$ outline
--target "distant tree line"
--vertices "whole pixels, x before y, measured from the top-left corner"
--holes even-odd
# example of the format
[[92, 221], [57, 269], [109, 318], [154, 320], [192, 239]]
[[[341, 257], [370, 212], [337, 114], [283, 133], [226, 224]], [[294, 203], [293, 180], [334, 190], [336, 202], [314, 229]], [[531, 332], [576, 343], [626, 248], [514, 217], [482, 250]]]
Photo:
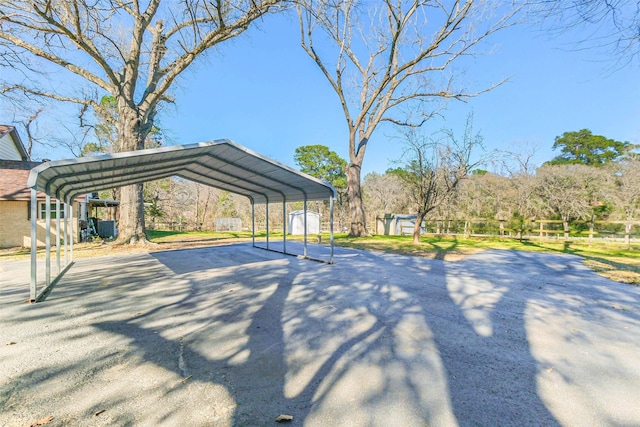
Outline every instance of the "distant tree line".
[[[635, 145], [595, 135], [587, 129], [565, 133], [555, 139], [553, 147], [560, 154], [538, 168], [532, 166], [532, 153], [493, 153], [490, 159], [476, 156], [481, 160], [472, 161], [472, 150], [481, 146], [482, 138], [473, 132], [470, 117], [462, 137], [456, 137], [451, 130], [438, 137], [423, 138], [414, 132], [403, 133], [406, 151], [399, 165], [382, 173], [373, 172], [366, 175], [362, 183], [364, 208], [370, 221], [388, 214], [414, 214], [427, 221], [447, 221], [447, 225], [437, 226], [440, 233], [451, 231], [453, 222], [468, 224], [472, 220], [477, 223], [482, 220], [500, 222], [501, 232], [521, 237], [524, 232], [532, 232], [532, 221], [554, 221], [562, 227], [554, 232], [567, 240], [572, 227], [604, 221], [618, 221], [628, 237], [634, 224], [640, 222], [640, 158]], [[214, 230], [215, 218], [228, 217], [240, 218], [246, 230], [252, 226], [250, 203], [247, 198], [176, 178], [148, 183], [145, 187], [146, 215], [151, 228], [166, 227], [185, 230]], [[346, 179], [347, 162], [326, 146], [312, 145], [297, 148], [293, 158], [302, 171], [332, 184], [337, 190], [335, 228], [336, 232], [348, 230], [350, 218]], [[282, 230], [282, 209], [270, 208], [269, 221], [271, 230]], [[311, 202], [308, 209], [320, 212], [326, 229], [329, 220], [328, 203]], [[256, 229], [264, 230], [266, 210], [264, 206], [256, 205]], [[287, 204], [287, 212], [303, 208], [301, 203]], [[414, 235], [419, 237], [421, 221], [416, 221], [418, 231]], [[483, 161], [492, 171], [479, 168]]]
[[[625, 225], [625, 234], [629, 234], [632, 224], [640, 220], [640, 158], [636, 152], [637, 147], [627, 142], [621, 142], [594, 135], [587, 128], [576, 132], [567, 132], [555, 139], [554, 148], [560, 150], [560, 155], [536, 169], [532, 168], [528, 156], [501, 153], [503, 159], [493, 158], [503, 166], [499, 172], [476, 169], [467, 174], [453, 191], [424, 217], [428, 220], [459, 220], [482, 219], [502, 221], [512, 230], [522, 230], [533, 220], [557, 220], [562, 222], [562, 233], [565, 239], [569, 237], [570, 225], [575, 222], [622, 221]], [[377, 215], [389, 213], [420, 213], [420, 207], [416, 207], [415, 196], [403, 176], [413, 168], [409, 165], [399, 169], [390, 169], [385, 174], [371, 173], [364, 178], [363, 189], [366, 209]]]

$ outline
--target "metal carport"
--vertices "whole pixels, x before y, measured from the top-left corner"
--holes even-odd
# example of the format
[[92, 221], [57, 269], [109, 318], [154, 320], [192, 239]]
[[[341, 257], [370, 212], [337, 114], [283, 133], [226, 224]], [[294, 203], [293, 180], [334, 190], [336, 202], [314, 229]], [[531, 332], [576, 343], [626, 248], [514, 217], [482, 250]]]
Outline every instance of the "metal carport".
[[[333, 204], [336, 193], [331, 185], [261, 155], [227, 139], [181, 146], [174, 146], [97, 156], [46, 162], [31, 170], [27, 184], [31, 191], [31, 267], [30, 300], [37, 301], [52, 287], [73, 264], [73, 238], [69, 239], [67, 223], [72, 216], [72, 201], [81, 194], [175, 176], [248, 197], [252, 207], [252, 240], [255, 248], [255, 204], [266, 204], [266, 249], [273, 250], [269, 248], [268, 205], [282, 201], [284, 230], [283, 252], [289, 254], [286, 249], [286, 202], [303, 201], [306, 213], [308, 200], [330, 200], [330, 256], [329, 263], [333, 263]], [[45, 287], [37, 294], [37, 190], [46, 194]], [[51, 197], [56, 198], [56, 212], [57, 230], [60, 230], [60, 201], [63, 201], [64, 217], [64, 252], [65, 266], [61, 270], [60, 255], [60, 245], [56, 244], [58, 275], [51, 280]], [[305, 228], [303, 257], [307, 257], [307, 236]]]

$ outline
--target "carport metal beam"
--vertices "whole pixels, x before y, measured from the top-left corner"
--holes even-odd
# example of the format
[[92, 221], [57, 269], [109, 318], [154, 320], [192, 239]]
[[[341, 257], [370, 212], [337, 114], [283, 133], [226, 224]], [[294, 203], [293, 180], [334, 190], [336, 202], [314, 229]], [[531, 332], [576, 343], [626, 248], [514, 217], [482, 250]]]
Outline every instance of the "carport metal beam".
[[[266, 203], [266, 249], [274, 251], [270, 248], [269, 221], [269, 202], [283, 201], [283, 253], [298, 256], [287, 251], [286, 202], [304, 200], [305, 211], [304, 258], [310, 259], [307, 253], [307, 201], [329, 198], [330, 202], [331, 253], [329, 263], [333, 263], [333, 199], [337, 193], [331, 185], [262, 156], [227, 139], [184, 146], [165, 147], [111, 155], [47, 162], [32, 169], [26, 186], [31, 189], [31, 267], [30, 300], [35, 302], [43, 298], [73, 264], [74, 237], [73, 216], [73, 201], [78, 194], [91, 192], [97, 189], [119, 187], [132, 182], [144, 182], [154, 178], [173, 176], [181, 176], [209, 186], [244, 195], [250, 199], [252, 208], [252, 243], [256, 248], [255, 235], [255, 202]], [[37, 293], [37, 225], [38, 213], [37, 190], [46, 194], [45, 287], [41, 292]], [[51, 281], [51, 195], [56, 197], [56, 242], [57, 276]], [[61, 268], [60, 239], [63, 232], [64, 268]], [[63, 200], [63, 224], [60, 223], [60, 204]]]
[[[38, 217], [37, 198], [37, 191], [31, 188], [31, 245], [30, 252], [31, 258], [30, 295], [29, 302], [34, 303], [43, 300], [73, 264], [73, 246], [68, 250], [69, 243], [68, 236], [68, 212], [73, 212], [72, 208], [65, 203], [63, 205], [64, 213], [64, 242], [65, 266], [61, 270], [60, 255], [60, 201], [56, 199], [56, 243], [57, 275], [51, 280], [50, 256], [51, 234], [51, 229], [50, 225], [51, 217], [51, 212], [50, 207], [51, 203], [50, 196], [46, 194], [45, 203], [45, 219], [46, 223], [45, 227], [45, 286], [37, 293], [37, 221]], [[71, 257], [71, 261], [69, 261], [69, 253]]]
[[[307, 222], [307, 203], [305, 199], [303, 210], [304, 215], [303, 222], [304, 220], [303, 244], [304, 246], [302, 258], [323, 263], [330, 264], [334, 264], [334, 226], [333, 222], [334, 218], [334, 204], [335, 198], [329, 198], [330, 206], [330, 221], [329, 225], [330, 239], [330, 255], [328, 261], [321, 259], [308, 256], [307, 245], [308, 241]], [[300, 254], [291, 253], [286, 250], [286, 244], [287, 240], [286, 236], [287, 232], [286, 217], [286, 199], [283, 203], [283, 249], [282, 251], [270, 248], [269, 245], [268, 208], [267, 204], [266, 209], [267, 214], [266, 221], [266, 230], [267, 234], [266, 239], [266, 247], [263, 247], [256, 245], [255, 236], [255, 212], [253, 202], [252, 205], [252, 247], [293, 256], [300, 257]]]
[[31, 213], [30, 212], [31, 220], [31, 261], [30, 288], [30, 297], [29, 301], [35, 302], [36, 298], [37, 270], [37, 222], [35, 218], [37, 214], [37, 192], [33, 187], [31, 190], [31, 207], [30, 205]]
[[285, 253], [287, 252], [286, 248], [287, 238], [287, 217], [286, 212], [287, 214], [286, 205], [286, 198], [282, 201], [283, 207], [283, 249]]
[[50, 206], [51, 202], [51, 198], [47, 193], [45, 201], [46, 205], [45, 209], [46, 213], [46, 234], [45, 238], [46, 266], [46, 278], [45, 280], [46, 286], [49, 286], [51, 281], [51, 265], [50, 261], [51, 239], [51, 211]]

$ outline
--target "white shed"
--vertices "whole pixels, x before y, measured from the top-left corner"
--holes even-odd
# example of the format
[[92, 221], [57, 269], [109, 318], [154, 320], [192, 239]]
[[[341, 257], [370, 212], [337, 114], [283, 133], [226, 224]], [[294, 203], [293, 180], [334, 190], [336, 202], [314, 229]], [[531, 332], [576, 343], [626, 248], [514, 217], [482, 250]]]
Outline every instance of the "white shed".
[[[304, 235], [304, 210], [298, 210], [289, 213], [288, 233], [294, 235]], [[307, 211], [307, 234], [316, 234], [320, 233], [320, 214], [316, 212]]]

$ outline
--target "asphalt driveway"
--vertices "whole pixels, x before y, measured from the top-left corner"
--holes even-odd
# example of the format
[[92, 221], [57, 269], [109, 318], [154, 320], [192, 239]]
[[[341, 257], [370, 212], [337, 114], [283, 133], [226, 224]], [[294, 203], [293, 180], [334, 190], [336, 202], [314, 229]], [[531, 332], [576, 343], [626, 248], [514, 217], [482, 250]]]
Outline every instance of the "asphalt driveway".
[[0, 426], [23, 426], [53, 416], [48, 426], [269, 426], [281, 414], [294, 416], [287, 425], [324, 426], [555, 426], [640, 426], [640, 288], [606, 280], [583, 266], [579, 258], [563, 255], [488, 250], [457, 263], [336, 248], [336, 265], [328, 265], [252, 248], [249, 243], [226, 246], [78, 260], [43, 304], [24, 304], [28, 296], [28, 262], [0, 262]]

